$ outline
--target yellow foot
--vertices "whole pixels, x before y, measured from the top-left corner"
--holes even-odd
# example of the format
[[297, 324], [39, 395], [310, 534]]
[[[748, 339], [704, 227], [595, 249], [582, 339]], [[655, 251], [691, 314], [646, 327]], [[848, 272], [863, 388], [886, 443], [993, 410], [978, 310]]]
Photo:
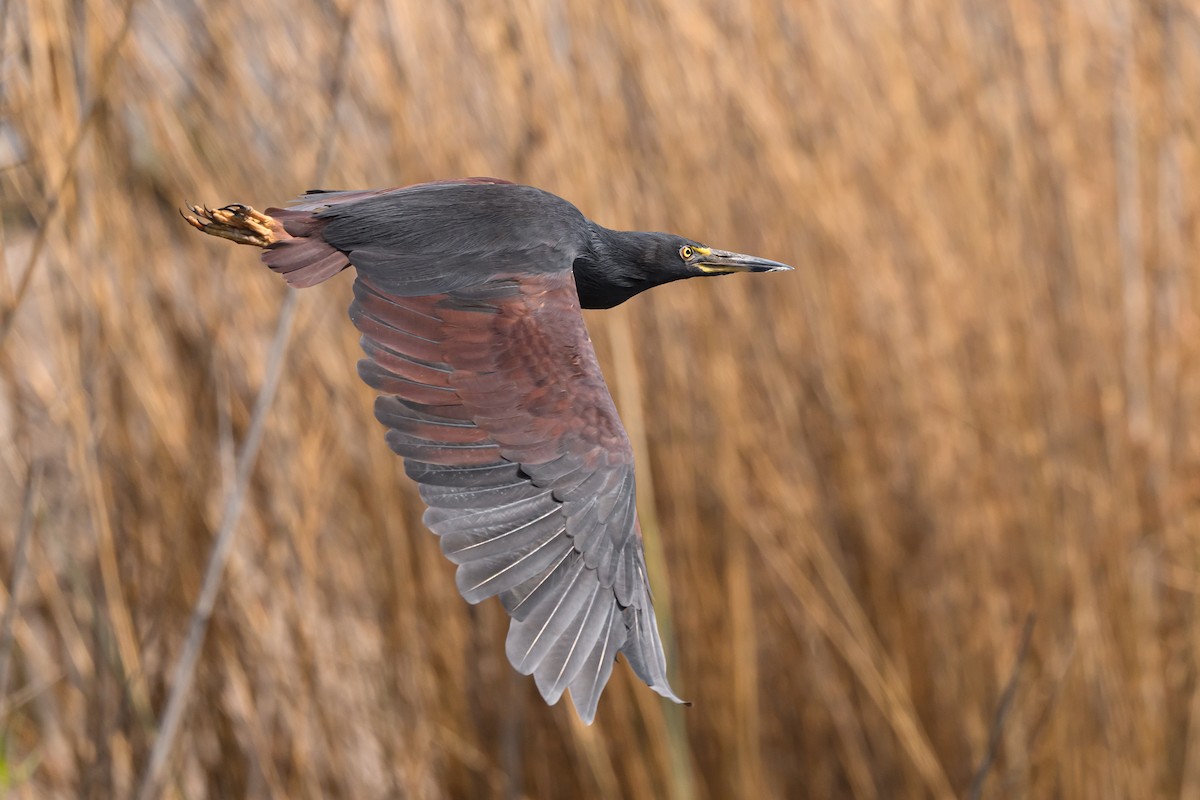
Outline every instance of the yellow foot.
[[227, 239], [236, 243], [264, 247], [284, 238], [288, 238], [281, 225], [277, 220], [243, 204], [231, 204], [220, 208], [210, 209], [205, 206], [188, 205], [191, 214], [180, 211], [182, 217], [192, 226], [205, 233]]

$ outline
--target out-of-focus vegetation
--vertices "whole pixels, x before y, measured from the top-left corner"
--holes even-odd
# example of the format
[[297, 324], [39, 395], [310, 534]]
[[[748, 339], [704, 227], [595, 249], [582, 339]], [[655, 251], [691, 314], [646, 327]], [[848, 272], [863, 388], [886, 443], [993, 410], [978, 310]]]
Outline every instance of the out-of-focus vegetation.
[[[13, 636], [1, 717], [5, 789], [17, 797], [123, 797], [135, 790], [154, 738], [286, 290], [250, 251], [197, 235], [175, 215], [183, 201], [281, 203], [320, 179], [329, 188], [369, 187], [484, 173], [546, 187], [608, 226], [668, 230], [798, 265], [794, 274], [687, 281], [587, 319], [639, 454], [642, 515], [659, 558], [657, 600], [673, 641], [673, 682], [695, 707], [669, 708], [619, 665], [593, 728], [581, 726], [566, 703], [549, 709], [504, 660], [505, 617], [496, 604], [465, 605], [356, 376], [348, 275], [304, 294], [218, 605], [168, 772], [170, 797], [953, 797], [1200, 797], [1200, 328], [1198, 324], [1200, 19], [1196, 2], [897, 2], [684, 0], [486, 3], [118, 0], [0, 0], [0, 319], [12, 322], [0, 350], [0, 594]], [[9, 599], [24, 490], [34, 464], [42, 468], [16, 604]], [[1023, 659], [1022, 628], [1035, 615]]]

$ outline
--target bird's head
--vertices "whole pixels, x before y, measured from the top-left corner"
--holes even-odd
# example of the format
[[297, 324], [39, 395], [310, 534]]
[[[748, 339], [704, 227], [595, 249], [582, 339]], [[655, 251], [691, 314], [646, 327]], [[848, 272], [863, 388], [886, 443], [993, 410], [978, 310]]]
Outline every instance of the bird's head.
[[712, 248], [682, 237], [672, 237], [676, 239], [674, 252], [665, 254], [666, 266], [669, 270], [677, 274], [681, 269], [685, 273], [679, 277], [689, 277], [723, 275], [739, 272], [771, 272], [793, 270], [791, 266], [778, 262], [749, 255]]
[[737, 272], [767, 272], [791, 270], [786, 264], [752, 256], [716, 249], [687, 238], [667, 233], [615, 231], [595, 226], [592, 250], [576, 260], [574, 270], [581, 303], [586, 308], [606, 308], [614, 306], [647, 289], [667, 283], [687, 278], [731, 274]]

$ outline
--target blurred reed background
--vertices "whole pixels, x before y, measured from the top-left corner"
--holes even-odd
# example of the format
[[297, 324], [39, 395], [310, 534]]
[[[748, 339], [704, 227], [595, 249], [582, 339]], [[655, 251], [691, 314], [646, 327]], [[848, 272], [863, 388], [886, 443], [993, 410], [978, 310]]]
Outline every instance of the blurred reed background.
[[249, 250], [199, 236], [175, 214], [182, 202], [279, 204], [313, 184], [352, 189], [482, 173], [543, 186], [610, 227], [669, 230], [798, 265], [797, 273], [677, 284], [587, 319], [638, 453], [640, 493], [675, 684], [695, 707], [669, 708], [618, 665], [594, 727], [581, 726], [566, 702], [549, 709], [503, 659], [506, 619], [494, 602], [468, 608], [371, 411], [371, 392], [357, 380], [348, 275], [303, 294], [229, 565], [168, 774], [166, 797], [993, 797], [1115, 798], [1200, 797], [1200, 390], [1198, 326], [1200, 9], [1194, 0], [1083, 2], [680, 0], [486, 3], [310, 0], [0, 0], [0, 533], [3, 789], [17, 798], [131, 796], [144, 770], [265, 366], [285, 290]]

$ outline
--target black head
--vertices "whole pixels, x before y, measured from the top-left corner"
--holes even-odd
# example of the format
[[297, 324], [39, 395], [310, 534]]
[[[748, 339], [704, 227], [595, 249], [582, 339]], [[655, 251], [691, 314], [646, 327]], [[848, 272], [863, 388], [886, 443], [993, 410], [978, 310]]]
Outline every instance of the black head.
[[760, 272], [791, 271], [792, 267], [782, 263], [753, 256], [715, 249], [680, 237], [673, 237], [678, 245], [676, 256], [686, 273], [683, 277], [691, 277], [725, 275], [740, 272]]
[[640, 292], [658, 285], [686, 278], [724, 275], [739, 272], [766, 272], [792, 270], [790, 266], [774, 261], [712, 248], [690, 239], [670, 234], [614, 231], [598, 227], [592, 251], [576, 260], [575, 273], [581, 304], [586, 308], [606, 308], [614, 306]]

